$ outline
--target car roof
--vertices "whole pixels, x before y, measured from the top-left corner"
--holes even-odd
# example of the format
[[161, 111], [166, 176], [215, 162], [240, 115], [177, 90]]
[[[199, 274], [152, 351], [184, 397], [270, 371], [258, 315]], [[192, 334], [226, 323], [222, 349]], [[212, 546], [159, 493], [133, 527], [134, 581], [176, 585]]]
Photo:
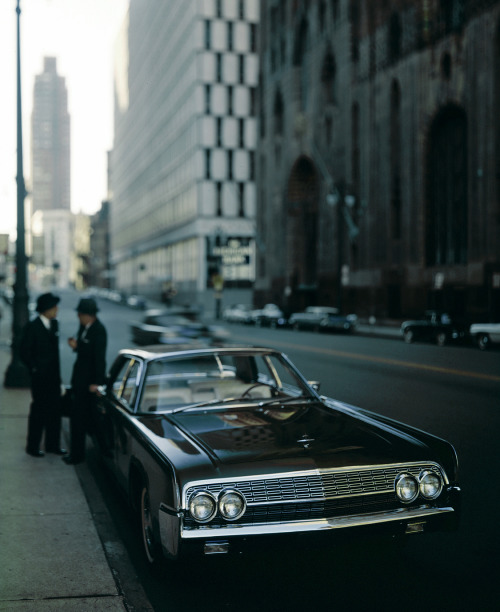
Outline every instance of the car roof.
[[136, 356], [147, 361], [167, 357], [171, 358], [184, 356], [188, 357], [192, 357], [215, 354], [225, 354], [250, 353], [255, 355], [272, 354], [279, 354], [278, 350], [267, 347], [258, 347], [241, 345], [214, 347], [206, 347], [206, 345], [194, 345], [190, 343], [185, 344], [161, 345], [151, 345], [139, 348], [135, 347], [121, 349], [118, 355]]

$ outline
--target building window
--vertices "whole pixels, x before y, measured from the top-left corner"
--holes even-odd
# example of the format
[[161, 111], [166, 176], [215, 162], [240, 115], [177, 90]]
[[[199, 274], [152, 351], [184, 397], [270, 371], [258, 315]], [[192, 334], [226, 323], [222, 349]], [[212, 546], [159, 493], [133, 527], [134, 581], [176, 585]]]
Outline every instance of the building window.
[[328, 50], [325, 55], [321, 71], [321, 81], [325, 103], [334, 103], [336, 98], [335, 93], [335, 88], [336, 66], [335, 60], [331, 50]]
[[216, 216], [221, 217], [223, 214], [222, 190], [222, 183], [217, 181], [216, 186]]
[[216, 120], [216, 141], [217, 147], [222, 147], [222, 118], [218, 117]]
[[250, 52], [255, 53], [257, 52], [257, 28], [256, 24], [250, 24], [249, 27], [250, 50]]
[[400, 59], [402, 50], [402, 30], [400, 16], [396, 13], [392, 13], [390, 20], [389, 29], [388, 52], [389, 55], [388, 60], [391, 64], [396, 62]]
[[209, 149], [205, 150], [205, 178], [210, 180], [211, 176], [211, 151], [212, 150]]
[[233, 151], [228, 149], [227, 154], [227, 176], [228, 180], [233, 180]]
[[222, 0], [216, 0], [216, 16], [218, 19], [222, 18]]
[[205, 94], [205, 114], [210, 114], [211, 112], [211, 88], [210, 84], [205, 84], [204, 90]]
[[233, 23], [228, 21], [227, 26], [227, 49], [230, 51], [234, 50], [233, 49], [234, 43], [234, 30]]
[[238, 119], [238, 144], [239, 148], [244, 148], [245, 144], [245, 122], [243, 118]]
[[245, 19], [245, 11], [244, 4], [245, 4], [244, 0], [239, 0], [238, 5], [238, 13], [240, 21]]
[[216, 81], [220, 83], [221, 81], [222, 83], [222, 74], [223, 70], [222, 65], [223, 61], [222, 54], [217, 52], [216, 57]]
[[240, 217], [244, 217], [245, 215], [245, 184], [243, 183], [238, 183], [238, 203], [239, 209], [238, 216]]
[[359, 3], [359, 0], [352, 0], [350, 7], [351, 35], [351, 57], [354, 62], [357, 62], [359, 59], [359, 47], [361, 31], [361, 15]]
[[240, 84], [244, 84], [245, 80], [245, 56], [243, 55], [239, 55], [238, 57], [239, 67], [238, 65], [239, 71], [239, 82]]
[[250, 116], [254, 116], [256, 115], [257, 105], [257, 92], [255, 87], [250, 87], [249, 89], [250, 105], [249, 103], [250, 111]]
[[400, 86], [395, 80], [391, 90], [390, 129], [390, 157], [391, 191], [391, 235], [392, 239], [399, 240], [401, 237], [401, 215], [402, 213], [401, 174], [401, 103]]
[[208, 19], [205, 22], [205, 49], [207, 50], [211, 48], [211, 23]]
[[249, 177], [250, 181], [255, 181], [256, 177], [256, 168], [255, 155], [255, 151], [249, 151]]
[[234, 91], [232, 86], [228, 86], [227, 89], [227, 114], [231, 116], [232, 114], [233, 116], [233, 103]]
[[282, 95], [278, 89], [275, 96], [273, 113], [274, 115], [274, 134], [278, 136], [283, 134], [284, 122], [284, 107]]
[[426, 226], [426, 262], [428, 266], [466, 264], [468, 259], [468, 243], [467, 158], [467, 126], [466, 115], [462, 109], [453, 105], [449, 105], [439, 113], [431, 126], [427, 145]]

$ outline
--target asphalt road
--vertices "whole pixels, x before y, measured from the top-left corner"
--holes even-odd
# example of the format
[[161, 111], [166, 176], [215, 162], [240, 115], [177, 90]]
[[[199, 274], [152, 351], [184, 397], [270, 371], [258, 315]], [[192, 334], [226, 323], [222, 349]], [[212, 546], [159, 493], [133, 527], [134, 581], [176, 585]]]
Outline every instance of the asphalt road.
[[[322, 393], [395, 418], [445, 438], [454, 443], [460, 460], [460, 478], [463, 491], [463, 517], [459, 533], [416, 535], [402, 551], [378, 542], [338, 544], [331, 551], [301, 550], [264, 550], [257, 556], [232, 559], [209, 557], [156, 575], [151, 574], [142, 557], [134, 521], [122, 497], [92, 450], [80, 475], [104, 541], [111, 531], [117, 535], [121, 552], [110, 557], [126, 595], [128, 589], [131, 609], [148, 609], [148, 601], [155, 611], [199, 610], [312, 610], [317, 608], [343, 610], [497, 610], [500, 594], [498, 552], [500, 540], [496, 523], [500, 499], [497, 477], [500, 424], [500, 351], [483, 353], [472, 347], [440, 347], [422, 344], [406, 345], [402, 341], [352, 336], [333, 336], [287, 330], [257, 329], [230, 325], [234, 340], [275, 346], [287, 353], [308, 379], [321, 381]], [[129, 341], [128, 321], [141, 315], [126, 308], [102, 302], [101, 317], [110, 334], [109, 358]], [[61, 330], [76, 328], [76, 314], [67, 309], [64, 298], [60, 313]], [[63, 375], [67, 378], [72, 360], [70, 352], [63, 361]], [[70, 309], [75, 298], [68, 296]]]

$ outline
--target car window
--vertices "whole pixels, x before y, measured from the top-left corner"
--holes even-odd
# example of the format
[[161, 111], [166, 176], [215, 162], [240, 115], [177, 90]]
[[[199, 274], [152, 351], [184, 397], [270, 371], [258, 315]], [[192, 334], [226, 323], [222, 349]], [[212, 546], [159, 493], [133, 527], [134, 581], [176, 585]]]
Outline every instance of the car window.
[[132, 358], [124, 360], [112, 385], [114, 394], [121, 399], [127, 405], [132, 408], [135, 402], [136, 396], [136, 389], [140, 368], [140, 362]]

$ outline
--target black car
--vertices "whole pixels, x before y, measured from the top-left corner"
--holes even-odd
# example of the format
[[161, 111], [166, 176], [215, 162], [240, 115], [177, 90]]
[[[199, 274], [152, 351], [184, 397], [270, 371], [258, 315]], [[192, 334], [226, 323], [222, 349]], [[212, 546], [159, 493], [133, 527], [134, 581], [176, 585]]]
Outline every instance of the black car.
[[446, 313], [431, 310], [426, 312], [424, 318], [417, 320], [412, 320], [403, 322], [400, 329], [403, 340], [407, 343], [411, 343], [415, 341], [430, 341], [442, 346], [450, 342], [457, 342], [462, 341], [466, 338], [467, 332], [467, 325], [460, 321], [454, 320]]
[[448, 442], [390, 419], [317, 394], [318, 384], [309, 384], [283, 353], [267, 348], [217, 348], [190, 350], [177, 347], [166, 353], [164, 347], [122, 350], [114, 362], [94, 416], [96, 444], [140, 517], [140, 526], [146, 559], [152, 564], [165, 559], [176, 561], [188, 554], [205, 555], [238, 552], [250, 547], [266, 553], [271, 538], [307, 547], [312, 541], [330, 544], [339, 533], [397, 536], [457, 528], [460, 494], [455, 450]]
[[146, 311], [142, 322], [135, 322], [131, 324], [131, 334], [133, 343], [140, 346], [155, 344], [175, 344], [192, 341], [201, 342], [208, 344], [215, 344], [223, 342], [231, 335], [223, 326], [206, 323], [201, 318], [198, 310], [190, 308], [181, 308], [160, 309]]

